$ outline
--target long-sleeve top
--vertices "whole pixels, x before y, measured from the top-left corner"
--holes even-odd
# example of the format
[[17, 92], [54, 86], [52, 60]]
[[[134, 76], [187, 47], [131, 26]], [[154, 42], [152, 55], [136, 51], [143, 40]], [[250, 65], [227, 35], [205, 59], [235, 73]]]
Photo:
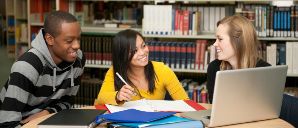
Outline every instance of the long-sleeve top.
[[[173, 100], [182, 100], [189, 99], [184, 89], [173, 71], [167, 66], [164, 64], [165, 63], [152, 61], [153, 67], [156, 74], [155, 87], [154, 93], [150, 94], [147, 90], [138, 89], [141, 96], [137, 96], [139, 95], [133, 97], [132, 100], [137, 100], [143, 98], [154, 100], [163, 100], [165, 97], [166, 92], [168, 91]], [[115, 99], [117, 91], [115, 91], [114, 82], [113, 68], [111, 67], [107, 72], [103, 83], [97, 99], [95, 100], [95, 104], [110, 104], [117, 105], [116, 99]]]
[[[220, 70], [221, 61], [217, 59], [213, 61], [208, 65], [207, 74], [207, 86], [209, 102], [212, 103], [214, 90], [214, 86], [216, 77], [216, 72]], [[266, 62], [261, 59], [259, 59], [256, 65], [256, 67], [260, 67], [271, 66], [270, 64]]]
[[39, 112], [46, 109], [50, 113], [57, 112], [61, 110], [70, 108], [73, 103], [72, 99], [76, 95], [79, 88], [80, 80], [80, 76], [82, 75], [85, 63], [85, 59], [83, 56], [82, 51], [77, 51], [78, 56], [76, 60], [71, 63], [67, 62], [63, 62], [58, 65], [55, 64], [52, 58], [45, 42], [43, 34], [43, 30], [40, 30], [38, 34], [32, 43], [32, 48], [26, 52], [12, 65], [11, 72], [7, 81], [0, 93], [0, 127], [20, 127], [20, 121], [31, 115]]

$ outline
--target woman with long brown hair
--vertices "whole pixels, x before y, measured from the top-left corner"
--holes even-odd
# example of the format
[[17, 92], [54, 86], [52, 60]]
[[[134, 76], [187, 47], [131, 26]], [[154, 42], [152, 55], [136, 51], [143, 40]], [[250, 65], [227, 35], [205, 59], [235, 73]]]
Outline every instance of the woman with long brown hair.
[[217, 55], [217, 59], [213, 61], [208, 65], [207, 74], [207, 86], [209, 97], [210, 104], [212, 103], [214, 87], [216, 72], [220, 70], [228, 70], [248, 68], [262, 67], [271, 65], [260, 58], [258, 52], [259, 43], [254, 26], [247, 18], [237, 15], [228, 16], [217, 22], [216, 40], [213, 45], [215, 46]]

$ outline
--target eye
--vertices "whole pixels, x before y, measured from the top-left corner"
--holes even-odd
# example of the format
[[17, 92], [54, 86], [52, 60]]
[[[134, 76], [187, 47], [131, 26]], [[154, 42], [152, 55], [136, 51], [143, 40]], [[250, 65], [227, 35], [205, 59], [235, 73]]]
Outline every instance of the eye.
[[142, 49], [146, 47], [148, 45], [145, 43], [143, 43], [141, 47]]
[[70, 44], [74, 41], [72, 40], [66, 40], [67, 43]]

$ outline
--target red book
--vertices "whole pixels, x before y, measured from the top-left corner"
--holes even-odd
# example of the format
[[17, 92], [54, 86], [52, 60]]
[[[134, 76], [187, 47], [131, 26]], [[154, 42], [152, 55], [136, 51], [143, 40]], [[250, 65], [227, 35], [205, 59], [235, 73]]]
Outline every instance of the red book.
[[200, 49], [201, 45], [201, 40], [197, 40], [196, 43], [195, 59], [195, 69], [201, 69], [199, 68], [200, 66], [200, 51], [201, 47]]
[[179, 28], [180, 14], [178, 9], [176, 9], [175, 12], [175, 34], [178, 34]]
[[204, 70], [205, 66], [204, 68], [205, 53], [207, 44], [207, 40], [201, 40], [200, 54], [200, 58], [199, 56], [200, 60], [199, 60], [200, 64], [199, 69], [202, 70]]
[[182, 31], [183, 35], [188, 35], [189, 29], [189, 11], [187, 10], [183, 10], [183, 20]]

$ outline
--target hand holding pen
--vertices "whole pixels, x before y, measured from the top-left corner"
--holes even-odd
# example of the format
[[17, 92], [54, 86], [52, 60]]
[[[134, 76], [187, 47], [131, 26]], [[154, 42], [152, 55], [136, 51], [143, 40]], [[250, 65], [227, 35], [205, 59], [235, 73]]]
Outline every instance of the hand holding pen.
[[125, 84], [118, 92], [116, 96], [117, 100], [120, 101], [129, 101], [133, 98], [132, 97], [136, 95], [135, 91], [134, 93], [134, 88], [127, 83], [121, 76], [117, 71], [116, 73], [117, 77]]

